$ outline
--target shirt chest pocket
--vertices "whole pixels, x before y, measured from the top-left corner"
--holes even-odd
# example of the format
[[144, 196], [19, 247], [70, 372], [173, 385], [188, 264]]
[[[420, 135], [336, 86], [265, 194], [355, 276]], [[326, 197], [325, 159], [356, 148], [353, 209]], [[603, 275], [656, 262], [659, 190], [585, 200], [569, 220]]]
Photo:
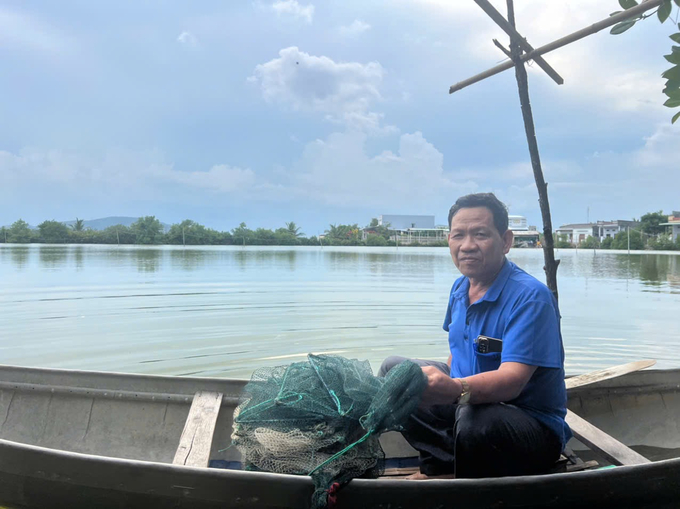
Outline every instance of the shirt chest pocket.
[[501, 352], [485, 353], [479, 353], [475, 348], [474, 353], [474, 372], [477, 373], [491, 371], [496, 370], [500, 367], [501, 361]]

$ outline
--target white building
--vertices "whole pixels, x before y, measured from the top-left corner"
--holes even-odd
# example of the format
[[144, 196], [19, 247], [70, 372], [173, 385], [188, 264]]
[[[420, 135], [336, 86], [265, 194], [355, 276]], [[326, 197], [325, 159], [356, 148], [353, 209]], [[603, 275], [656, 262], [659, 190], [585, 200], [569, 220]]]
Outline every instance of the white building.
[[514, 232], [519, 231], [528, 231], [529, 229], [527, 225], [527, 220], [524, 216], [514, 215], [509, 215], [508, 218], [509, 221], [508, 228]]
[[414, 228], [423, 229], [435, 229], [435, 216], [431, 215], [382, 215], [378, 217], [378, 226], [389, 226], [390, 229], [397, 230], [405, 230]]
[[628, 228], [634, 228], [638, 226], [638, 222], [627, 220], [614, 220], [610, 221], [598, 221], [593, 226], [593, 231], [592, 235], [602, 241], [606, 238], [611, 237], [615, 237], [619, 232], [624, 231]]
[[534, 227], [528, 227], [527, 219], [523, 216], [515, 215], [508, 215], [508, 228], [512, 231], [514, 236], [513, 243], [513, 247], [536, 247], [539, 240], [539, 234]]
[[562, 226], [555, 231], [556, 236], [566, 236], [566, 240], [574, 245], [586, 240], [590, 236], [597, 238], [600, 242], [609, 237], [615, 237], [619, 232], [624, 231], [628, 228], [636, 228], [639, 224], [638, 222], [629, 220], [614, 220], [610, 221], [598, 221], [594, 223], [566, 224]]
[[563, 225], [554, 232], [558, 238], [566, 236], [566, 241], [572, 244], [577, 244], [580, 242], [585, 241], [587, 237], [594, 236], [594, 225], [591, 223], [587, 223], [583, 224], [571, 224]]
[[680, 236], [680, 211], [673, 211], [672, 215], [668, 216], [668, 222], [660, 224], [660, 226], [671, 226], [672, 228], [671, 234], [674, 241]]
[[[420, 244], [439, 244], [447, 241], [448, 230], [448, 226], [435, 226], [435, 216], [431, 215], [382, 215], [378, 217], [378, 226], [387, 226], [390, 233], [390, 240], [397, 243], [397, 245]], [[362, 232], [362, 236], [365, 240], [372, 232], [371, 227], [366, 227]]]

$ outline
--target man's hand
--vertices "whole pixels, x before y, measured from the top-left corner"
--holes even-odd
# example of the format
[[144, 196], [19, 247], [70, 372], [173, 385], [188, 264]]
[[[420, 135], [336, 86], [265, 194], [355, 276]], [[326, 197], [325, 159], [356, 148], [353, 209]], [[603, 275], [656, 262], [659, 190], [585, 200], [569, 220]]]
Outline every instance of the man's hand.
[[[536, 370], [536, 366], [532, 366], [514, 362], [505, 362], [496, 370], [482, 373], [464, 378], [470, 387], [471, 398], [469, 402], [473, 404], [505, 402], [517, 398]], [[422, 367], [423, 372], [427, 377], [428, 382], [423, 394], [420, 405], [422, 407], [441, 404], [454, 404], [462, 393], [463, 389], [461, 383], [433, 366]]]
[[425, 365], [422, 369], [427, 378], [427, 385], [424, 391], [420, 404], [421, 408], [439, 404], [454, 404], [462, 392], [462, 386], [459, 382], [435, 367]]

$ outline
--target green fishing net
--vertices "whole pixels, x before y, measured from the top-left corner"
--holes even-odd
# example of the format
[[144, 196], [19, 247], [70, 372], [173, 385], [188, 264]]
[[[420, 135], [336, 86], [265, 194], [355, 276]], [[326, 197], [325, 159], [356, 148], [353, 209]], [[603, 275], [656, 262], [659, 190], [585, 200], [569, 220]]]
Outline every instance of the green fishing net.
[[402, 429], [411, 413], [416, 409], [427, 381], [420, 367], [414, 363], [406, 361], [391, 369], [385, 378], [374, 376], [368, 361], [351, 360], [338, 356], [309, 354], [307, 360], [289, 365], [260, 369], [255, 372], [241, 395], [241, 401], [234, 414], [232, 442], [242, 454], [246, 469], [289, 474], [311, 475], [316, 488], [312, 503], [315, 508], [326, 507], [328, 489], [335, 483], [343, 484], [355, 477], [376, 477], [381, 474], [384, 455], [378, 437], [383, 432]]

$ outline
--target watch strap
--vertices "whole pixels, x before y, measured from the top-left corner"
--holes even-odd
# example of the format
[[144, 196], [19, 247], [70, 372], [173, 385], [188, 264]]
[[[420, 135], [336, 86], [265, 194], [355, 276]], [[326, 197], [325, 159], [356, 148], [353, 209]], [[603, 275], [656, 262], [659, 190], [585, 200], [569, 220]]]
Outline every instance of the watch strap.
[[463, 378], [456, 379], [461, 383], [462, 388], [462, 392], [456, 401], [456, 404], [465, 404], [469, 402], [471, 394], [470, 391], [470, 387], [467, 381]]

